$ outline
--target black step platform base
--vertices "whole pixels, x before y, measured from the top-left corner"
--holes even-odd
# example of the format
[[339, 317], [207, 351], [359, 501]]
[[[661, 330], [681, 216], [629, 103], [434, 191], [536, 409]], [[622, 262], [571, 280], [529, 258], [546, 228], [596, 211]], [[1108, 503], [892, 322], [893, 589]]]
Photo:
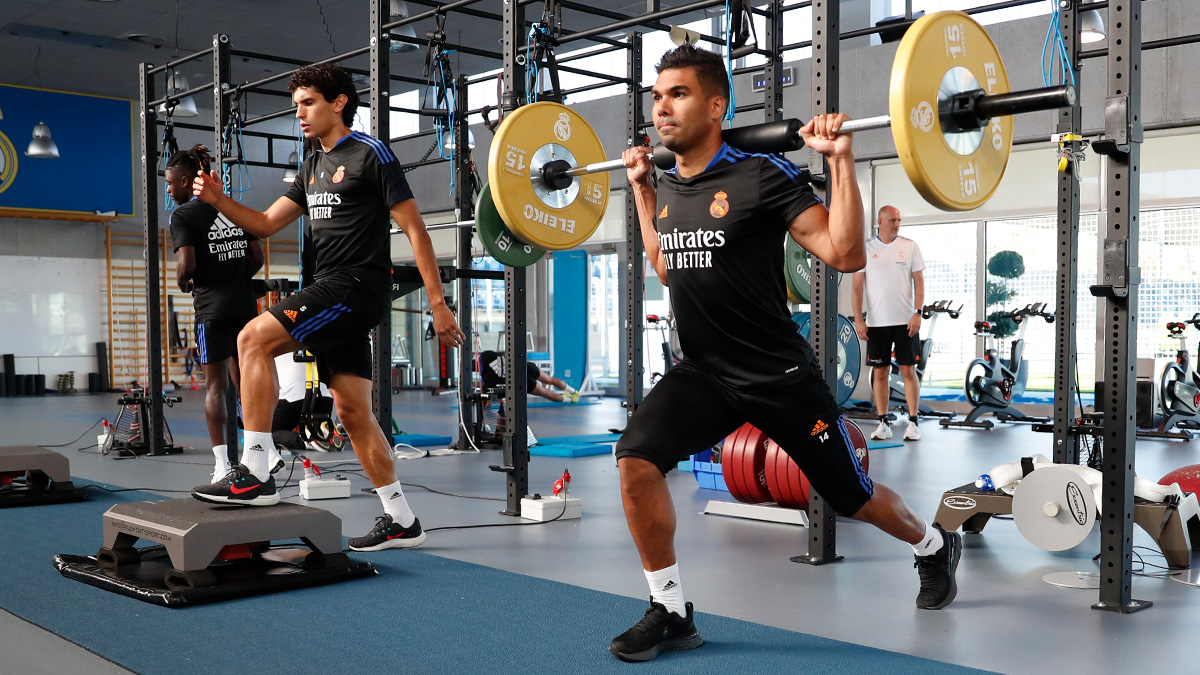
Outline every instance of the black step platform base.
[[164, 546], [151, 546], [137, 550], [138, 560], [118, 567], [104, 567], [94, 556], [56, 555], [53, 563], [62, 576], [111, 592], [145, 602], [171, 608], [181, 608], [356, 579], [377, 574], [371, 563], [353, 561], [343, 556], [333, 556], [332, 564], [327, 564], [325, 556], [305, 548], [274, 548], [249, 558], [213, 564], [201, 572], [206, 578], [200, 588], [191, 588], [181, 585]]
[[68, 458], [56, 452], [36, 446], [0, 446], [0, 507], [30, 506], [82, 501], [87, 499], [86, 494], [75, 488], [71, 480]]

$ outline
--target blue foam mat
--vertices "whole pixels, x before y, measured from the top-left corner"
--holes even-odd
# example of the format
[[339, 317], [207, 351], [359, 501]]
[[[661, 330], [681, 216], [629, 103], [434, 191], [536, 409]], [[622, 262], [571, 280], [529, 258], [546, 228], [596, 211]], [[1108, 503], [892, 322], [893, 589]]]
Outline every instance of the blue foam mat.
[[438, 436], [419, 434], [397, 434], [393, 436], [393, 443], [403, 443], [417, 447], [447, 445], [451, 443], [453, 439], [447, 436]]
[[[102, 543], [101, 513], [118, 501], [162, 499], [144, 491], [112, 494], [91, 490], [91, 502], [6, 509], [0, 559], [0, 607], [141, 675], [211, 675], [218, 672], [312, 674], [349, 672], [410, 673], [505, 673], [546, 671], [580, 673], [687, 673], [697, 675], [749, 672], [795, 672], [800, 663], [806, 672], [898, 675], [979, 673], [983, 671], [699, 612], [695, 618], [708, 643], [696, 650], [665, 655], [655, 661], [635, 666], [619, 662], [606, 651], [609, 638], [622, 632], [646, 610], [644, 601], [409, 550], [351, 554], [352, 559], [371, 562], [380, 575], [331, 585], [175, 610], [154, 606], [61, 577], [51, 563], [54, 554], [92, 555]], [[309, 639], [285, 626], [290, 617], [303, 617], [304, 625], [319, 626], [320, 639]], [[451, 546], [462, 540], [431, 535], [436, 545]], [[641, 586], [641, 576], [630, 579], [630, 589]], [[573, 621], [554, 608], [569, 608]]]
[[588, 443], [560, 443], [558, 444], [540, 444], [529, 448], [530, 455], [541, 456], [566, 457], [571, 458], [606, 454], [610, 454], [612, 450], [608, 444]]
[[548, 444], [587, 443], [615, 443], [621, 438], [621, 434], [605, 433], [603, 434], [591, 434], [553, 437], [546, 437], [538, 439], [543, 443]]
[[868, 440], [867, 445], [868, 450], [874, 450], [899, 447], [903, 447], [903, 442], [888, 442]]
[[[571, 403], [566, 401], [560, 402], [544, 399], [540, 398], [528, 400], [525, 407], [530, 408], [557, 407], [571, 407], [587, 405], [597, 405], [601, 402], [596, 398], [587, 399], [581, 399], [576, 403]], [[456, 404], [451, 406], [452, 409], [458, 409]]]

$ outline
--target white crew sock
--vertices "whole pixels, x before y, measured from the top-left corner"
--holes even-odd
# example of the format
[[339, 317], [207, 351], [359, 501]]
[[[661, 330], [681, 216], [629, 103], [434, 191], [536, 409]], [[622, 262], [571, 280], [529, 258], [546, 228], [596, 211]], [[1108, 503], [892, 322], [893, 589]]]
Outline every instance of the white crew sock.
[[921, 542], [912, 546], [916, 556], [925, 556], [932, 555], [938, 551], [944, 543], [942, 533], [927, 522], [925, 535]]
[[412, 525], [416, 518], [404, 496], [401, 484], [399, 480], [389, 485], [376, 488], [376, 492], [381, 500], [385, 512], [392, 517], [393, 521], [402, 527], [406, 528]]
[[245, 429], [241, 462], [258, 480], [265, 482], [270, 477], [271, 453], [275, 453], [273, 440], [271, 432], [256, 432]]
[[682, 617], [686, 617], [686, 607], [681, 585], [679, 570], [677, 564], [657, 571], [644, 571], [651, 593], [651, 600], [661, 604], [669, 611], [673, 612]]
[[214, 483], [220, 480], [229, 473], [231, 467], [228, 455], [228, 446], [223, 444], [212, 448], [215, 460], [213, 479]]

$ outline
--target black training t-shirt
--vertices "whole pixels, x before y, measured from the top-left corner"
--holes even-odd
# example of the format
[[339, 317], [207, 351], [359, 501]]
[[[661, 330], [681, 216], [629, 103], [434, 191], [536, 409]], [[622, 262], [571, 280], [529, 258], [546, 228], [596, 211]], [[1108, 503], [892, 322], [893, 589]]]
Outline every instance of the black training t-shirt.
[[252, 271], [250, 267], [249, 243], [258, 239], [234, 225], [213, 206], [194, 198], [176, 208], [169, 219], [174, 251], [185, 245], [194, 248], [196, 269], [193, 278], [193, 297], [197, 320], [208, 321], [216, 318], [252, 316], [257, 315], [257, 301], [251, 286]]
[[336, 271], [349, 272], [370, 288], [386, 292], [390, 289], [391, 275], [389, 209], [394, 205], [413, 197], [398, 161], [386, 144], [367, 134], [352, 132], [328, 152], [317, 152], [307, 157], [286, 196], [306, 210], [312, 235], [312, 249], [315, 259], [314, 277], [318, 281]]
[[681, 347], [687, 358], [734, 388], [748, 389], [773, 384], [792, 374], [813, 373], [813, 352], [790, 317], [786, 304], [783, 237], [791, 220], [806, 209], [820, 203], [795, 165], [779, 156], [751, 154], [723, 145], [703, 173], [683, 179], [673, 170], [663, 175], [658, 185], [656, 226], [667, 269], [668, 281]]

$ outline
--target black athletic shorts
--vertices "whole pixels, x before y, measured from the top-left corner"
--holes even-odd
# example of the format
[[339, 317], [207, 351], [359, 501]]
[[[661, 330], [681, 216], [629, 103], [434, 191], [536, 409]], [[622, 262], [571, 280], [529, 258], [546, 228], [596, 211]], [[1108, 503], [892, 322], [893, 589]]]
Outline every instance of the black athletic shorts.
[[654, 387], [634, 414], [616, 447], [616, 458], [633, 457], [651, 461], [666, 475], [679, 461], [713, 446], [748, 421], [776, 442], [798, 465], [813, 486], [840, 515], [854, 515], [873, 495], [873, 484], [862, 467], [853, 445], [844, 429], [836, 402], [823, 382], [811, 376], [799, 375], [773, 388], [747, 392], [730, 388], [686, 359], [670, 369]]
[[[502, 362], [503, 356], [496, 352], [488, 350], [480, 354], [481, 378], [485, 389], [493, 389], [504, 384], [504, 377], [500, 374], [503, 370]], [[527, 392], [532, 392], [537, 386], [541, 371], [533, 362], [527, 361]]]
[[372, 358], [369, 333], [387, 317], [391, 306], [387, 289], [371, 289], [351, 274], [337, 273], [319, 280], [274, 305], [268, 310], [296, 340], [315, 356], [320, 380], [327, 383], [334, 373], [348, 373], [370, 380], [372, 376]]
[[909, 337], [907, 325], [893, 325], [895, 326], [867, 327], [867, 356], [866, 365], [871, 366], [884, 366], [889, 365], [893, 354], [898, 365], [909, 366], [916, 364], [917, 352], [916, 346], [919, 340], [919, 335]]
[[214, 319], [198, 322], [195, 329], [200, 363], [205, 364], [219, 363], [237, 355], [237, 337], [241, 330], [255, 317], [251, 315], [239, 317]]

